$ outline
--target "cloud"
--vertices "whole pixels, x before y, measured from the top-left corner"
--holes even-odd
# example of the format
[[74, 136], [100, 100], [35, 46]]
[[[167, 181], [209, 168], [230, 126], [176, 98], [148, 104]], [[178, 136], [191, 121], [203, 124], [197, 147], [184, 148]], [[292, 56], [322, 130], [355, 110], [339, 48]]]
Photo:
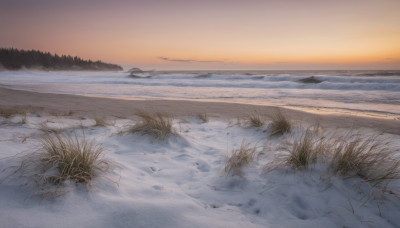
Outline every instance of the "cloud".
[[392, 58], [385, 58], [384, 61], [388, 61], [395, 62], [400, 61], [400, 59]]
[[199, 63], [225, 63], [225, 61], [211, 60], [202, 60], [186, 59], [177, 59], [165, 57], [159, 57], [161, 60], [175, 62], [192, 63], [192, 62]]
[[287, 62], [282, 61], [278, 62], [271, 62], [274, 64], [290, 64], [290, 62]]

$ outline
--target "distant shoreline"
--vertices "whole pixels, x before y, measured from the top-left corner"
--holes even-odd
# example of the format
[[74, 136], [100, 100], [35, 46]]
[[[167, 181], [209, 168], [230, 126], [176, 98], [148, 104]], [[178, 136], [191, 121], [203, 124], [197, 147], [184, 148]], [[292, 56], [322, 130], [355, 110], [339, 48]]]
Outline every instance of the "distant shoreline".
[[[26, 111], [52, 113], [52, 112], [65, 113], [71, 113], [76, 116], [83, 117], [100, 117], [123, 118], [135, 118], [135, 114], [139, 111], [156, 112], [164, 112], [179, 117], [195, 116], [200, 113], [206, 113], [212, 118], [221, 118], [227, 120], [233, 120], [241, 117], [255, 110], [262, 113], [269, 114], [275, 113], [278, 107], [234, 103], [179, 100], [158, 100], [154, 99], [140, 100], [127, 100], [84, 96], [42, 93], [8, 89], [0, 87], [0, 108], [11, 108], [16, 107], [28, 110]], [[300, 124], [304, 122], [311, 124], [319, 124], [324, 127], [339, 128], [371, 128], [380, 131], [400, 135], [400, 121], [396, 120], [357, 116], [346, 114], [337, 114], [321, 115], [292, 109], [282, 108], [283, 111], [288, 118]]]
[[45, 69], [38, 67], [40, 68], [23, 68], [16, 70], [11, 70], [5, 69], [0, 67], [0, 72], [40, 72], [49, 73], [54, 72], [63, 73], [74, 72], [72, 73], [83, 72], [123, 72], [123, 70], [94, 70], [76, 69], [68, 69], [70, 70], [62, 69], [59, 70], [55, 69]]
[[0, 48], [0, 69], [12, 70], [29, 69], [37, 69], [59, 71], [59, 70], [64, 71], [66, 70], [71, 71], [119, 71], [124, 69], [120, 66], [115, 64], [107, 63], [103, 62], [99, 60], [95, 61], [90, 60], [84, 60], [77, 56], [52, 54], [49, 52], [44, 52], [37, 50], [27, 50], [11, 48]]

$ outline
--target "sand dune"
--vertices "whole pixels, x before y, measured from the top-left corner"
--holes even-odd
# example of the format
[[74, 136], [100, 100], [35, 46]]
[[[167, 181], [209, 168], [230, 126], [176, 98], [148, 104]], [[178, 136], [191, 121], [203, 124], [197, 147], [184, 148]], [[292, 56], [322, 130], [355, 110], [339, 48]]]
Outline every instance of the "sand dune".
[[[399, 222], [398, 214], [399, 200], [389, 191], [398, 192], [399, 180], [395, 180], [388, 186], [390, 190], [385, 193], [382, 189], [371, 187], [370, 183], [357, 176], [349, 179], [333, 173], [328, 173], [329, 165], [322, 160], [308, 169], [295, 171], [289, 166], [267, 171], [267, 165], [280, 164], [276, 158], [289, 153], [280, 146], [287, 140], [297, 139], [306, 133], [309, 127], [318, 121], [323, 127], [320, 134], [337, 133], [342, 136], [352, 128], [365, 137], [385, 131], [384, 137], [393, 142], [393, 151], [397, 153], [399, 135], [387, 133], [399, 133], [399, 122], [395, 120], [344, 115], [320, 115], [289, 109], [282, 110], [288, 118], [294, 121], [292, 132], [283, 135], [270, 137], [269, 119], [260, 127], [250, 128], [235, 124], [237, 118], [255, 110], [269, 115], [276, 111], [276, 107], [210, 102], [167, 100], [122, 100], [69, 95], [47, 94], [5, 89], [0, 89], [0, 108], [10, 108], [25, 109], [29, 113], [18, 112], [0, 117], [0, 218], [3, 227], [313, 227], [396, 227]], [[74, 135], [80, 139], [93, 140], [104, 148], [104, 157], [116, 166], [93, 179], [89, 187], [81, 183], [75, 184], [69, 180], [60, 185], [38, 185], [32, 177], [53, 175], [54, 170], [28, 169], [22, 174], [16, 170], [24, 159], [35, 161], [42, 158], [35, 155], [43, 134], [43, 127]], [[139, 123], [135, 115], [139, 110], [151, 112], [161, 111], [173, 114], [176, 118], [172, 122], [173, 134], [162, 140], [138, 133], [119, 134], [126, 128], [135, 126]], [[228, 157], [242, 147], [244, 140], [253, 148], [254, 158], [245, 163], [237, 174], [227, 172]], [[54, 191], [54, 186], [59, 186], [63, 195], [56, 198], [41, 198], [43, 191]], [[201, 121], [196, 114], [207, 112], [209, 122]], [[97, 117], [104, 117], [104, 124], [96, 120]], [[379, 172], [379, 167], [375, 166], [375, 171]]]

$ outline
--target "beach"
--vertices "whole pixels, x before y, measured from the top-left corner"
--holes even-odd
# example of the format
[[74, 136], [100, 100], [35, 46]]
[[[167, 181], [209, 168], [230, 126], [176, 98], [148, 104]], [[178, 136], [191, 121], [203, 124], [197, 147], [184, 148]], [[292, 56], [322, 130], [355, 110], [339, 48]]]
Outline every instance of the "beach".
[[[400, 184], [398, 180], [380, 182], [376, 186], [357, 175], [346, 178], [333, 172], [330, 151], [336, 145], [326, 146], [331, 142], [338, 143], [339, 139], [360, 146], [358, 138], [366, 140], [366, 148], [377, 154], [381, 147], [390, 152], [389, 159], [373, 161], [367, 167], [379, 173], [398, 159], [400, 134], [399, 121], [389, 116], [385, 118], [343, 114], [320, 114], [279, 107], [222, 102], [167, 99], [124, 99], [35, 92], [0, 88], [0, 109], [4, 115], [0, 119], [0, 146], [2, 150], [0, 158], [0, 219], [4, 227], [228, 227], [396, 227], [399, 222], [398, 213], [400, 206], [397, 196]], [[52, 177], [53, 168], [43, 172], [39, 153], [44, 150], [41, 143], [46, 135], [50, 137], [74, 137], [64, 139], [83, 143], [90, 142], [102, 147], [102, 159], [106, 159], [107, 169], [91, 178], [87, 184], [67, 180], [57, 184], [46, 182], [47, 178]], [[306, 137], [313, 137], [313, 144], [309, 144], [310, 150], [326, 149], [309, 167], [296, 169], [280, 160], [294, 153], [293, 143], [301, 143]], [[145, 121], [140, 113], [146, 113], [151, 116], [161, 112], [171, 120], [171, 131], [162, 138], [158, 138], [158, 131], [151, 133], [133, 129]], [[274, 116], [280, 112], [291, 122], [291, 129], [276, 137], [271, 129]], [[248, 118], [251, 113], [260, 113], [265, 118], [259, 127], [249, 125]], [[240, 150], [253, 155], [246, 163], [232, 163]]]
[[[263, 113], [272, 114], [276, 111], [277, 107], [233, 103], [221, 102], [208, 102], [181, 100], [170, 100], [140, 99], [134, 100], [107, 98], [103, 98], [60, 94], [52, 94], [23, 91], [0, 88], [0, 107], [8, 107], [6, 108], [18, 107], [29, 110], [30, 109], [42, 111], [50, 113], [57, 112], [65, 114], [70, 112], [74, 115], [85, 117], [104, 117], [123, 118], [134, 117], [136, 113], [140, 111], [168, 113], [177, 116], [195, 116], [201, 113], [206, 113], [213, 117], [217, 117], [223, 119], [233, 119], [242, 117], [250, 112], [256, 110]], [[400, 134], [400, 121], [396, 119], [367, 117], [359, 115], [324, 115], [320, 115], [302, 111], [287, 109], [282, 109], [289, 118], [295, 121], [304, 122], [311, 124], [321, 124], [321, 126], [333, 128], [358, 128], [365, 127], [374, 129], [378, 131], [396, 134]]]
[[183, 1], [179, 0], [163, 1], [43, 1], [2, 1], [0, 9], [0, 141], [0, 228], [275, 228], [400, 228], [400, 12], [400, 0], [306, 1], [243, 1]]

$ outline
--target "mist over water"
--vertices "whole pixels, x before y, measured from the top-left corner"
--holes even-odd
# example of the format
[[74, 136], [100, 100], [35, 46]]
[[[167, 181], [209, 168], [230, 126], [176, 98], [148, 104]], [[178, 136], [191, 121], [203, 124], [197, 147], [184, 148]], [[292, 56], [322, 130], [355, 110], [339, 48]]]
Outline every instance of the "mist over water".
[[[400, 71], [223, 71], [211, 72], [196, 71], [176, 72], [171, 71], [165, 72], [151, 72], [136, 74], [132, 76], [125, 72], [112, 73], [106, 72], [89, 73], [85, 72], [31, 72], [17, 71], [13, 72], [5, 71], [0, 73], [0, 86], [9, 88], [49, 93], [76, 94], [94, 96], [129, 98], [178, 99], [209, 100], [243, 103], [311, 108], [343, 109], [364, 112], [373, 112], [400, 115]], [[303, 83], [298, 80], [312, 77], [321, 83]]]

